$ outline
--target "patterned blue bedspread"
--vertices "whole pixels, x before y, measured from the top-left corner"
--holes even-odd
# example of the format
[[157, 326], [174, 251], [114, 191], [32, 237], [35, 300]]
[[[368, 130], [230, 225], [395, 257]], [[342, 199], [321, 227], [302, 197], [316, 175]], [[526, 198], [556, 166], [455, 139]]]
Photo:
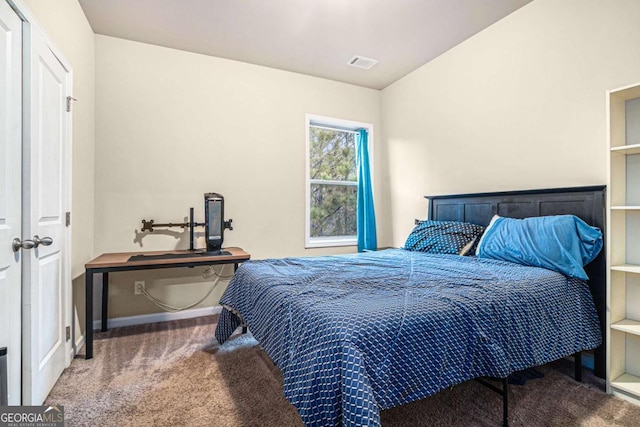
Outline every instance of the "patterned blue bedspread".
[[546, 269], [522, 266], [507, 262], [452, 255], [434, 255], [397, 249], [360, 254], [307, 258], [272, 259], [246, 262], [238, 270], [220, 301], [224, 307], [215, 334], [219, 342], [223, 343], [243, 320], [284, 375], [284, 395], [296, 407], [306, 426], [380, 426], [379, 411], [429, 396], [447, 387], [481, 376], [505, 377], [512, 372], [551, 361], [601, 344], [601, 335], [594, 305], [586, 283]]

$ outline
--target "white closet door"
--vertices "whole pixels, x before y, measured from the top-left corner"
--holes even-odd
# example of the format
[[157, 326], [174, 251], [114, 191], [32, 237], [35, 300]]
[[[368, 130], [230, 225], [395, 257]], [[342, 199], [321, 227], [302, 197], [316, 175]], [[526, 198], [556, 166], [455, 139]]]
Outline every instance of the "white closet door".
[[0, 0], [0, 65], [0, 135], [0, 322], [0, 347], [7, 347], [8, 379], [8, 404], [13, 405], [20, 405], [21, 339], [21, 252], [13, 252], [12, 243], [14, 238], [21, 238], [21, 163], [22, 113], [21, 100], [22, 78], [21, 74], [22, 42], [22, 22], [4, 0]]
[[67, 318], [69, 279], [66, 275], [66, 240], [65, 219], [67, 183], [64, 171], [67, 164], [68, 119], [66, 110], [68, 77], [67, 71], [48, 47], [44, 38], [32, 27], [25, 23], [24, 32], [24, 74], [25, 84], [24, 103], [25, 107], [23, 149], [23, 183], [24, 193], [23, 234], [36, 242], [39, 237], [44, 242], [32, 250], [23, 250], [23, 391], [23, 404], [41, 405], [66, 366], [66, 356], [70, 348], [64, 330], [71, 320]]

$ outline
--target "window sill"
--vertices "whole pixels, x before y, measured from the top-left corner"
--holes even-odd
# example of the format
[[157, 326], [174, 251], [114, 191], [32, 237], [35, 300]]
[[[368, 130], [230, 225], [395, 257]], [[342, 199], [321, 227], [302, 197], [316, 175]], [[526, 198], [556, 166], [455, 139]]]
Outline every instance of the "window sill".
[[314, 238], [314, 239], [306, 241], [305, 248], [323, 248], [330, 247], [353, 246], [357, 246], [357, 239], [355, 238], [318, 238]]

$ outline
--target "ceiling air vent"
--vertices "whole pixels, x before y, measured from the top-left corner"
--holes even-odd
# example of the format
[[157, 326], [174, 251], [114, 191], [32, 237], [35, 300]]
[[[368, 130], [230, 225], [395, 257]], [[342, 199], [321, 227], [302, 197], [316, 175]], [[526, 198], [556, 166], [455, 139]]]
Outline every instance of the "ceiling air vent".
[[348, 65], [364, 69], [370, 69], [379, 61], [372, 59], [361, 56], [354, 56], [350, 61], [349, 59]]

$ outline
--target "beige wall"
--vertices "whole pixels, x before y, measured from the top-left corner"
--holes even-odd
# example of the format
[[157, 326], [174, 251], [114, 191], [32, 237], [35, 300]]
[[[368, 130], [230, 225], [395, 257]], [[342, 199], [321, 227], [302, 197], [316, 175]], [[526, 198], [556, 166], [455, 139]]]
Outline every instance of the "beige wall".
[[640, 81], [640, 3], [636, 0], [536, 0], [382, 91], [382, 111], [389, 166], [393, 243], [401, 245], [411, 229], [414, 217], [426, 216], [426, 203], [422, 195], [586, 185], [606, 183], [606, 150], [605, 91]]
[[72, 151], [72, 247], [71, 264], [73, 283], [73, 300], [77, 331], [84, 318], [84, 264], [94, 256], [94, 160], [95, 138], [95, 47], [94, 34], [77, 0], [23, 0], [47, 34], [73, 67], [73, 96], [78, 100], [73, 106]]
[[[305, 113], [373, 123], [375, 135], [381, 135], [380, 92], [355, 86], [278, 70], [108, 37], [96, 34], [96, 167], [95, 248], [97, 253], [118, 251], [163, 250], [188, 247], [188, 233], [176, 228], [140, 234], [141, 219], [153, 219], [157, 222], [177, 222], [186, 219], [189, 207], [194, 207], [197, 221], [203, 221], [203, 193], [215, 191], [224, 195], [226, 218], [233, 218], [234, 230], [225, 232], [225, 246], [240, 246], [257, 258], [314, 255], [355, 251], [354, 247], [304, 250], [305, 164]], [[203, 295], [209, 287], [199, 276], [201, 270], [182, 269], [169, 272], [141, 272], [112, 275], [111, 318], [159, 311], [143, 297], [133, 295], [133, 280], [146, 280], [150, 292], [175, 305], [183, 305]], [[379, 217], [379, 242], [386, 245], [389, 239], [385, 234], [386, 174], [382, 141], [376, 139], [374, 153], [375, 198]], [[222, 285], [201, 306], [215, 305], [221, 295]], [[198, 247], [205, 246], [200, 228]]]

